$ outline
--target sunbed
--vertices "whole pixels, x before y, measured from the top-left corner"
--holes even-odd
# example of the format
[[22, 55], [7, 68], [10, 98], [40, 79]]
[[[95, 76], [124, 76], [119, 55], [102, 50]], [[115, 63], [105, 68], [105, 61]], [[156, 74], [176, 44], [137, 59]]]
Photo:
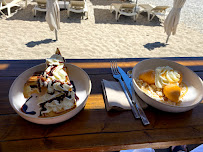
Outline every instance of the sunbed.
[[[47, 12], [46, 11], [46, 1], [48, 0], [35, 0], [36, 4], [32, 11], [33, 11], [34, 16], [36, 16], [37, 11]], [[66, 9], [67, 8], [68, 2], [65, 1], [67, 0], [60, 0], [62, 1], [58, 1], [60, 9], [63, 9], [61, 8]]]
[[116, 12], [115, 19], [118, 21], [120, 17], [120, 15], [131, 16], [133, 16], [133, 19], [135, 22], [138, 16], [138, 14], [136, 10], [136, 4], [132, 3], [113, 3], [110, 5], [110, 9], [111, 13], [114, 11]]
[[85, 13], [86, 18], [88, 18], [88, 11], [87, 4], [86, 0], [82, 0], [76, 1], [75, 0], [73, 1], [71, 0], [69, 3], [67, 11], [68, 17], [69, 19], [70, 15], [70, 12], [79, 13]]
[[[0, 13], [4, 15], [5, 15], [2, 11], [3, 9], [7, 9], [7, 13], [9, 17], [11, 14], [11, 8], [13, 7], [17, 7], [15, 6], [19, 7], [20, 5], [18, 3], [23, 0], [0, 0]], [[26, 4], [27, 6], [27, 3]]]
[[[150, 4], [139, 4], [139, 5], [143, 10], [138, 13], [145, 12], [147, 12], [148, 16], [148, 21], [152, 21], [153, 18], [157, 15], [164, 16], [165, 18], [166, 14], [166, 9], [170, 7], [168, 6], [157, 6]], [[152, 14], [152, 16], [150, 19], [150, 15]]]

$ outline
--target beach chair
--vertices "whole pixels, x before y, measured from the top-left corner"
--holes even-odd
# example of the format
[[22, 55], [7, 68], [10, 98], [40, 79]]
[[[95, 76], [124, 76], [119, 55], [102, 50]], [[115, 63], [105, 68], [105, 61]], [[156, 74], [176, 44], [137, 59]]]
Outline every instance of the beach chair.
[[[34, 15], [35, 17], [37, 12], [37, 11], [46, 12], [46, 1], [48, 0], [35, 0], [36, 4], [32, 10]], [[66, 4], [66, 0], [60, 0], [62, 1], [58, 1], [60, 9], [62, 8], [66, 9], [68, 4], [67, 2]]]
[[0, 13], [6, 16], [2, 11], [3, 9], [7, 9], [8, 18], [11, 14], [11, 8], [14, 7], [20, 7], [20, 5], [18, 3], [23, 0], [0, 0]]
[[132, 3], [120, 3], [122, 4], [116, 3], [112, 3], [110, 6], [110, 12], [112, 13], [114, 11], [116, 12], [115, 19], [118, 21], [120, 17], [120, 15], [131, 16], [133, 16], [133, 19], [135, 22], [138, 16], [138, 12], [137, 14], [138, 10], [138, 7], [136, 10], [136, 4]]
[[46, 12], [46, 0], [35, 0], [36, 4], [32, 10], [35, 18], [37, 11]]
[[[156, 15], [163, 16], [164, 16], [165, 19], [166, 15], [166, 9], [170, 7], [168, 6], [156, 6], [149, 4], [139, 4], [139, 5], [143, 10], [138, 13], [140, 14], [142, 12], [147, 12], [148, 16], [148, 21], [152, 21], [152, 20]], [[152, 16], [150, 19], [150, 15], [152, 14]]]
[[68, 19], [70, 16], [70, 12], [79, 13], [85, 13], [86, 18], [88, 18], [88, 11], [87, 4], [86, 0], [81, 0], [77, 1], [75, 0], [73, 1], [71, 0], [69, 3], [67, 11]]

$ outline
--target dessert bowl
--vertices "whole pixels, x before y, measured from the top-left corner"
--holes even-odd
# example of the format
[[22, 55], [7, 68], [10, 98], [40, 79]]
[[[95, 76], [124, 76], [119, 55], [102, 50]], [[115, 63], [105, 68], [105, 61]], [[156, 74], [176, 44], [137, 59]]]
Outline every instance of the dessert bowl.
[[[142, 61], [135, 65], [132, 72], [133, 84], [134, 89], [140, 98], [145, 102], [151, 106], [158, 109], [163, 111], [176, 113], [183, 112], [190, 110], [197, 106], [202, 100], [203, 96], [203, 84], [201, 78], [191, 70], [188, 68], [182, 65], [172, 61], [163, 59], [147, 59]], [[178, 71], [183, 74], [183, 79], [182, 81], [187, 85], [188, 89], [187, 93], [184, 96], [180, 105], [172, 105], [158, 101], [152, 98], [143, 92], [139, 87], [135, 81], [135, 79], [139, 77], [139, 76], [142, 72], [150, 69], [154, 69], [163, 66], [168, 66]]]
[[32, 76], [34, 72], [40, 71], [44, 71], [46, 67], [45, 63], [38, 65], [31, 68], [25, 71], [17, 77], [11, 86], [9, 92], [9, 100], [12, 107], [16, 112], [18, 114], [23, 118], [31, 122], [39, 124], [54, 124], [62, 122], [71, 118], [81, 111], [85, 105], [88, 97], [91, 91], [91, 81], [87, 73], [82, 69], [74, 65], [68, 63], [64, 63], [68, 70], [69, 77], [71, 81], [73, 81], [74, 85], [76, 89], [76, 94], [79, 98], [76, 103], [76, 108], [73, 109], [64, 114], [58, 116], [52, 117], [48, 117], [44, 118], [38, 117], [39, 115], [39, 108], [37, 104], [36, 98], [32, 98], [29, 102], [30, 104], [28, 108], [29, 111], [36, 111], [36, 114], [34, 115], [27, 114], [21, 111], [21, 108], [26, 101], [28, 99], [24, 98], [23, 91], [24, 85], [30, 76]]

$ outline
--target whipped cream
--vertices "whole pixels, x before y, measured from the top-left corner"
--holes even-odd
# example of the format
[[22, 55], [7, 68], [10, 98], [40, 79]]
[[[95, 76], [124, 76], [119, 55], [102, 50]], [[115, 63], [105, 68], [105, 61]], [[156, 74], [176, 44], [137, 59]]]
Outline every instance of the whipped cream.
[[181, 77], [179, 73], [177, 72], [179, 71], [177, 71], [172, 68], [168, 66], [165, 66], [161, 67], [157, 67], [155, 70], [155, 84], [157, 88], [162, 88], [167, 85], [170, 84], [175, 84], [179, 86], [180, 77]]
[[[70, 92], [69, 91], [67, 96], [64, 96], [64, 94], [58, 92], [55, 94], [54, 95], [46, 94], [44, 96], [40, 97], [38, 105], [42, 105], [44, 106], [40, 106], [42, 111], [41, 110], [41, 114], [44, 114], [48, 113], [52, 111], [57, 113], [58, 112], [70, 109], [74, 107], [75, 105], [75, 92], [73, 91]], [[43, 110], [44, 107], [47, 110]], [[45, 101], [47, 102], [44, 102]]]
[[65, 96], [64, 100], [59, 103], [59, 101], [57, 100], [55, 100], [50, 103], [46, 103], [45, 105], [46, 111], [43, 111], [41, 112], [42, 114], [51, 112], [52, 111], [53, 111], [57, 113], [59, 111], [63, 110], [67, 110], [73, 108], [75, 104], [73, 103], [75, 103], [74, 100], [71, 100], [66, 97]]
[[61, 55], [55, 54], [53, 55], [49, 58], [46, 59], [46, 63], [48, 66], [53, 65], [63, 65], [64, 61], [65, 62], [63, 57]]
[[51, 58], [46, 59], [47, 67], [47, 68], [42, 76], [48, 78], [43, 83], [44, 86], [47, 87], [48, 91], [46, 92], [50, 93], [54, 93], [54, 91], [70, 91], [73, 86], [70, 83], [68, 79], [68, 75], [66, 71], [66, 67], [64, 65], [64, 61], [63, 57], [60, 56], [62, 55], [55, 54], [51, 56]]
[[65, 60], [64, 59], [60, 54], [55, 54], [51, 56], [51, 58], [46, 59], [46, 63], [47, 67], [43, 74], [42, 75], [45, 80], [41, 79], [40, 81], [40, 85], [47, 88], [47, 92], [43, 95], [39, 97], [38, 101], [38, 105], [40, 106], [41, 115], [48, 113], [52, 111], [56, 113], [59, 112], [69, 109], [73, 108], [75, 105], [75, 93], [73, 90], [73, 86], [70, 82], [66, 71], [66, 67], [64, 65]]

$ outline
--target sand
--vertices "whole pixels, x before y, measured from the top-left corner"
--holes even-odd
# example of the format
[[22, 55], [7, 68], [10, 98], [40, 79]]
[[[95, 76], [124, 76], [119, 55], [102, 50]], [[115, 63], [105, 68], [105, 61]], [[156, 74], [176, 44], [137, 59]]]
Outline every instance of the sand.
[[45, 12], [37, 12], [37, 16], [33, 18], [32, 9], [36, 3], [29, 1], [27, 8], [16, 8], [12, 9], [12, 17], [6, 18], [1, 16], [0, 23], [1, 30], [0, 37], [0, 60], [21, 59], [43, 59], [51, 56], [55, 52], [56, 48], [59, 48], [63, 56], [67, 59], [119, 58], [128, 58], [151, 57], [196, 57], [203, 56], [203, 34], [199, 31], [188, 26], [182, 22], [178, 25], [177, 34], [170, 36], [168, 44], [165, 43], [167, 36], [164, 32], [163, 22], [163, 18], [155, 17], [152, 22], [147, 22], [147, 14], [143, 13], [138, 18], [136, 23], [131, 17], [121, 16], [118, 22], [115, 19], [115, 13], [110, 13], [109, 9], [111, 3], [119, 1], [113, 0], [87, 0], [88, 4], [88, 12], [89, 14], [88, 19], [82, 18], [83, 14], [77, 14], [71, 13], [70, 17], [68, 20], [66, 10], [61, 10], [60, 14], [61, 16], [60, 29], [58, 32], [58, 41], [55, 41], [55, 33], [49, 29], [48, 25], [45, 20]]

